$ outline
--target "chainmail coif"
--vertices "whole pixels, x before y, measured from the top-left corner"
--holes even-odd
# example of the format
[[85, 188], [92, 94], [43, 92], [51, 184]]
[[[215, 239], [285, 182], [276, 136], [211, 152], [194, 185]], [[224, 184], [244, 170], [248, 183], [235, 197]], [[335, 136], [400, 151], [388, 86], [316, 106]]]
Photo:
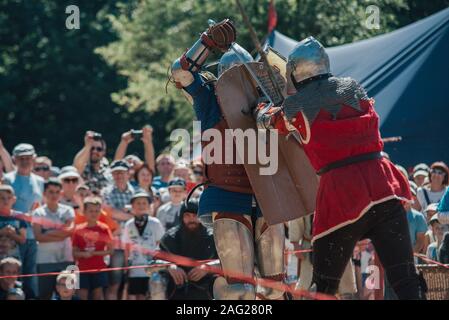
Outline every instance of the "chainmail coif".
[[344, 78], [330, 77], [329, 78], [316, 80], [304, 85], [297, 93], [285, 99], [284, 104], [284, 111], [288, 120], [291, 120], [298, 112], [302, 111], [311, 124], [315, 119], [321, 109], [326, 110], [331, 113], [334, 119], [344, 104], [361, 112], [360, 100], [369, 100], [367, 94], [363, 87], [358, 84], [356, 80], [348, 77]]

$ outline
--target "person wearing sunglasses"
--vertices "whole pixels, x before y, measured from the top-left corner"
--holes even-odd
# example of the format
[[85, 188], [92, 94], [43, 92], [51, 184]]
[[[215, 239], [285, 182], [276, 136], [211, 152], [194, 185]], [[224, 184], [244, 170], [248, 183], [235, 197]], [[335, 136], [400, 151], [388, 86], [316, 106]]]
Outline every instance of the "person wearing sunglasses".
[[112, 177], [109, 168], [109, 163], [105, 156], [106, 156], [106, 143], [101, 134], [91, 131], [87, 131], [84, 138], [84, 147], [75, 155], [73, 166], [76, 168], [78, 172], [86, 182], [93, 192], [98, 193], [104, 188], [112, 183]]
[[48, 157], [44, 156], [40, 156], [35, 159], [35, 163], [34, 166], [33, 171], [36, 175], [41, 176], [47, 182], [51, 175], [51, 172], [52, 162]]
[[425, 210], [429, 204], [435, 203], [439, 203], [445, 193], [447, 189], [449, 172], [449, 168], [445, 163], [440, 161], [441, 162], [436, 162], [431, 165], [429, 175], [428, 173], [429, 184], [422, 187], [418, 188], [417, 193], [417, 198], [420, 206], [420, 210]]
[[61, 169], [61, 172], [58, 178], [62, 185], [62, 195], [60, 203], [67, 205], [71, 207], [76, 211], [80, 207], [76, 192], [77, 188], [81, 181], [81, 178], [75, 167], [71, 166], [66, 166]]

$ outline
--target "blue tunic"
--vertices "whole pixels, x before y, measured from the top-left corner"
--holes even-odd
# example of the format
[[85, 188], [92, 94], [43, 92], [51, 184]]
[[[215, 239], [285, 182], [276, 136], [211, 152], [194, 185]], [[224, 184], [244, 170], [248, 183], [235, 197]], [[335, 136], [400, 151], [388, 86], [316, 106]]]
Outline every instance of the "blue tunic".
[[[214, 211], [221, 212], [229, 212], [239, 214], [253, 215], [254, 214], [258, 217], [263, 217], [258, 204], [254, 213], [252, 207], [254, 195], [228, 191], [215, 186], [208, 186], [201, 195], [198, 212], [199, 216], [209, 214]], [[202, 131], [215, 127], [222, 119], [222, 114], [215, 93], [214, 85], [211, 83], [206, 84], [198, 73], [192, 73], [194, 77], [193, 83], [184, 88], [193, 98], [194, 106], [194, 110], [197, 118], [201, 123], [201, 129]]]

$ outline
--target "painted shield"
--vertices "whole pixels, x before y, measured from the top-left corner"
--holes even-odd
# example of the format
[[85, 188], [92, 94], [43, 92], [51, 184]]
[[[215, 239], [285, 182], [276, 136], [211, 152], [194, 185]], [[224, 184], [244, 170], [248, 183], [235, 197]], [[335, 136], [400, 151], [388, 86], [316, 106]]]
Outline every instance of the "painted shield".
[[[258, 134], [259, 141], [264, 141], [268, 153], [273, 151], [277, 153], [277, 170], [274, 174], [266, 175], [261, 175], [261, 169], [266, 168], [258, 156], [250, 155], [248, 145], [241, 149], [237, 148], [237, 153], [242, 160], [256, 197], [267, 223], [271, 225], [284, 222], [314, 213], [318, 182], [318, 178], [316, 174], [298, 142], [292, 137], [287, 138], [277, 134], [278, 150], [270, 150], [269, 135], [270, 133], [264, 130], [257, 130], [256, 124], [251, 112], [260, 99], [257, 83], [252, 77], [244, 65], [237, 65], [224, 72], [217, 81], [216, 88], [216, 93], [221, 109], [230, 129], [253, 130]], [[263, 64], [259, 62], [252, 62], [248, 65], [254, 72], [269, 93], [274, 92], [266, 70]], [[282, 76], [277, 72], [277, 81], [283, 80]]]

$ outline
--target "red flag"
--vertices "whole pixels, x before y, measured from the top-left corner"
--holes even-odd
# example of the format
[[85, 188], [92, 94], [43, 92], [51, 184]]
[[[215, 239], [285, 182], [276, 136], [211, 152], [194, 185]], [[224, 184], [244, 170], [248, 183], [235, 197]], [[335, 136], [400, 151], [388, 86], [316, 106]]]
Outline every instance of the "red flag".
[[270, 0], [270, 2], [268, 12], [268, 33], [270, 33], [276, 28], [277, 22], [277, 13], [275, 7], [274, 0]]

